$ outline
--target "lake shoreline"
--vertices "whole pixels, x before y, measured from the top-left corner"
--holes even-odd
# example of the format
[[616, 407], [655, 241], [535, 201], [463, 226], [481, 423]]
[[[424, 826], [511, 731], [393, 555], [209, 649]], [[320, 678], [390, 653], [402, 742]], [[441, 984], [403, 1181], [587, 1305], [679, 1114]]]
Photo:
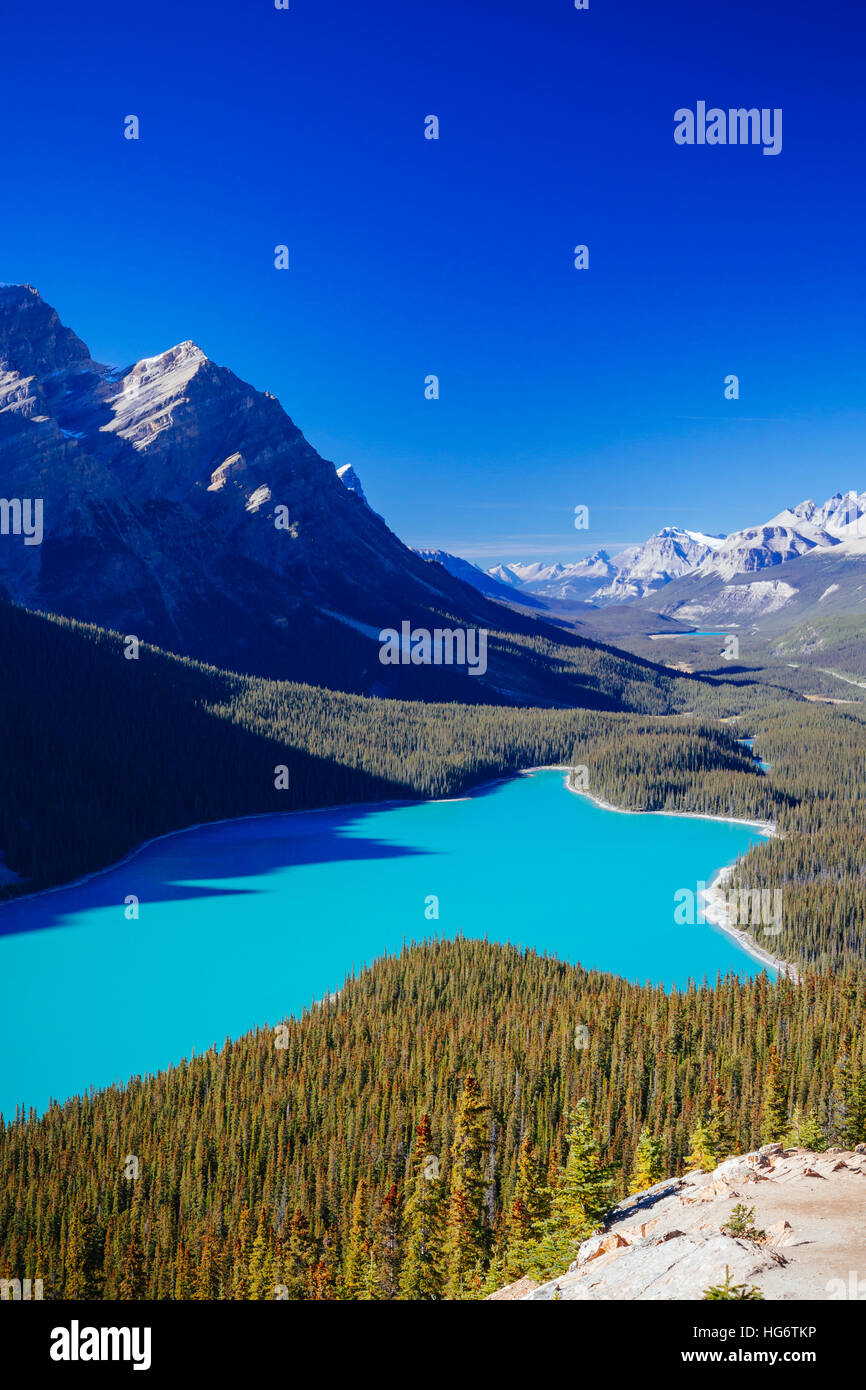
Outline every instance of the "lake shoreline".
[[[736, 867], [736, 862], [720, 867], [701, 895], [704, 900], [703, 912], [708, 922], [732, 938], [753, 958], [798, 983], [799, 973], [795, 965], [776, 956], [757, 944], [750, 934], [733, 925], [728, 916], [729, 909], [724, 890]], [[589, 790], [571, 787], [566, 776], [564, 785], [570, 793], [585, 797], [601, 809], [628, 815], [656, 815], [708, 820], [734, 824], [757, 830], [767, 838], [779, 837], [778, 828], [774, 822], [671, 810], [647, 811], [614, 806]], [[570, 768], [558, 767], [550, 770], [569, 772]]]
[[[567, 774], [572, 770], [568, 765], [541, 765], [517, 770], [493, 778], [470, 788], [462, 795], [440, 798], [406, 798], [391, 800], [354, 802], [282, 812], [273, 811], [196, 823], [154, 836], [138, 845], [117, 861], [62, 884], [11, 897], [0, 903], [0, 924], [4, 907], [77, 888], [127, 865], [150, 847], [172, 837], [218, 826], [294, 816], [356, 810], [387, 810], [401, 807], [431, 805], [472, 800], [476, 794], [519, 777], [527, 777], [539, 772], [555, 771]], [[798, 972], [792, 963], [781, 960], [757, 945], [752, 937], [725, 920], [726, 909], [723, 888], [736, 865], [730, 864], [719, 869], [703, 894], [707, 907], [713, 914], [709, 923], [729, 935], [750, 957], [797, 981]], [[570, 786], [566, 775], [563, 783], [568, 792], [585, 797], [601, 809], [625, 815], [655, 815], [708, 820], [734, 824], [754, 829], [769, 837], [779, 834], [774, 823], [682, 811], [647, 811], [615, 806], [594, 793]]]

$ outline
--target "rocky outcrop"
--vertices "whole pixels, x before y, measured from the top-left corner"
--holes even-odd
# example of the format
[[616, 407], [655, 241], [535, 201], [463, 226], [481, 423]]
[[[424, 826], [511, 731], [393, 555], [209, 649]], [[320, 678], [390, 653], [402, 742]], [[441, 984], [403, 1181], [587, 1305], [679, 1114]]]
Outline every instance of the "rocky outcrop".
[[[523, 1301], [558, 1301], [700, 1299], [707, 1288], [724, 1281], [726, 1267], [735, 1283], [755, 1284], [767, 1299], [832, 1299], [851, 1296], [852, 1272], [863, 1281], [861, 1297], [866, 1295], [866, 1144], [853, 1151], [831, 1149], [821, 1154], [774, 1144], [725, 1161], [711, 1173], [695, 1173], [667, 1180], [617, 1205], [602, 1231], [583, 1243], [574, 1264], [563, 1275], [521, 1295]], [[724, 1232], [736, 1204], [754, 1209], [753, 1225], [760, 1240]]]

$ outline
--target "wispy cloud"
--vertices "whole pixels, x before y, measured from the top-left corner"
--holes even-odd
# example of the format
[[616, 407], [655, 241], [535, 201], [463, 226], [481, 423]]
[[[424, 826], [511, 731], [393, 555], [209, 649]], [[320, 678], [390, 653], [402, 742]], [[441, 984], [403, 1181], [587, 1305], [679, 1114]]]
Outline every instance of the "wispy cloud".
[[431, 543], [427, 546], [417, 541], [418, 548], [437, 548], [469, 560], [504, 562], [543, 559], [550, 562], [579, 559], [600, 549], [614, 553], [641, 542], [621, 539], [611, 540], [601, 537], [582, 542], [563, 542], [562, 532], [547, 535], [535, 533], [498, 536], [481, 540], [466, 539]]

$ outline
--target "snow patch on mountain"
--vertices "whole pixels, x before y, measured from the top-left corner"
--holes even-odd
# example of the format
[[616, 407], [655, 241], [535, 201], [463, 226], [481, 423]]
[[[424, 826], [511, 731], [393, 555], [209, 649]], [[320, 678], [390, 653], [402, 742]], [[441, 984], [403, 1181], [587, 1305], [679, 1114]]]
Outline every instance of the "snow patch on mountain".
[[699, 622], [720, 614], [746, 618], [765, 616], [779, 610], [797, 596], [799, 590], [783, 580], [759, 580], [746, 584], [725, 584], [717, 595], [705, 600], [690, 602], [676, 607], [674, 613], [677, 619], [686, 622]]
[[369, 506], [367, 498], [360, 480], [352, 464], [344, 464], [336, 469], [337, 476], [346, 488], [359, 497], [362, 502]]

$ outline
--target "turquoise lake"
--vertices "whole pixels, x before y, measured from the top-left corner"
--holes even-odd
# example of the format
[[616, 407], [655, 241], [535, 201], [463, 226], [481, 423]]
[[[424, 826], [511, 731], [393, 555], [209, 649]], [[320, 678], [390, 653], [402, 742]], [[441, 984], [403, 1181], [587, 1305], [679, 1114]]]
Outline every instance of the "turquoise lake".
[[[184, 831], [152, 843], [125, 863], [85, 882], [0, 907], [0, 1112], [11, 1118], [18, 1103], [41, 1110], [50, 1102], [167, 1066], [259, 1025], [275, 1023], [341, 986], [347, 973], [412, 940], [458, 934], [511, 942], [637, 981], [680, 986], [730, 970], [752, 975], [764, 968], [712, 925], [676, 926], [673, 892], [705, 882], [762, 837], [756, 829], [696, 818], [612, 813], [565, 789], [562, 771], [544, 770], [481, 788], [465, 800], [352, 807], [228, 822]], [[140, 920], [126, 921], [124, 899], [134, 893], [140, 900]], [[425, 918], [427, 899], [439, 898], [439, 920]]]

